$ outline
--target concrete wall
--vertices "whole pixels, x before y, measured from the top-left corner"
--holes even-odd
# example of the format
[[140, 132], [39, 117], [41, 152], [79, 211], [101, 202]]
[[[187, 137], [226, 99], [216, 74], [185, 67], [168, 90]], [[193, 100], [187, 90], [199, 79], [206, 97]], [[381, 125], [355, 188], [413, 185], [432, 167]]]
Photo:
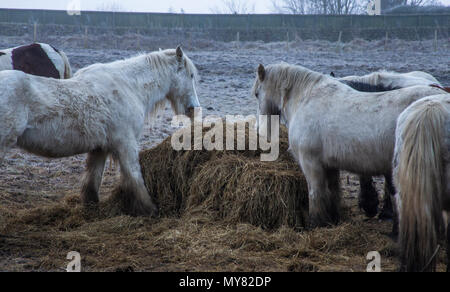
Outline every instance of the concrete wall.
[[0, 35], [6, 32], [5, 25], [11, 27], [18, 24], [22, 24], [24, 28], [37, 22], [39, 26], [63, 26], [64, 28], [55, 31], [62, 33], [83, 31], [85, 27], [89, 27], [90, 32], [101, 32], [114, 30], [115, 33], [134, 32], [138, 31], [142, 34], [168, 34], [180, 32], [192, 34], [200, 33], [205, 37], [217, 40], [230, 41], [235, 39], [238, 31], [242, 41], [253, 40], [273, 41], [286, 40], [288, 34], [291, 39], [296, 37], [333, 40], [337, 38], [338, 32], [343, 31], [343, 41], [357, 37], [372, 39], [384, 37], [387, 30], [392, 37], [409, 39], [426, 38], [434, 36], [434, 32], [437, 28], [441, 37], [447, 38], [450, 32], [450, 15], [408, 15], [396, 16], [392, 15], [376, 16], [353, 15], [349, 16], [314, 15], [297, 16], [291, 15], [210, 15], [178, 14], [134, 13], [93, 12], [84, 12], [79, 16], [69, 16], [65, 11], [0, 9]]

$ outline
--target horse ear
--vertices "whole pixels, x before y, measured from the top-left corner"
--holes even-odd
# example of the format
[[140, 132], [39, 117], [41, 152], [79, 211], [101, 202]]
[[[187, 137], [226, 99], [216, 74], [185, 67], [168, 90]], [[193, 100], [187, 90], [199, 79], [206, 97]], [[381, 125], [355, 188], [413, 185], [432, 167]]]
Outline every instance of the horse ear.
[[258, 68], [258, 76], [261, 82], [263, 82], [264, 81], [266, 76], [266, 72], [265, 68], [261, 63]]
[[181, 46], [178, 46], [176, 50], [176, 53], [177, 59], [180, 63], [181, 62], [183, 58], [183, 54], [184, 54], [182, 49]]
[[331, 77], [335, 78], [336, 76], [334, 72], [331, 72], [330, 75]]

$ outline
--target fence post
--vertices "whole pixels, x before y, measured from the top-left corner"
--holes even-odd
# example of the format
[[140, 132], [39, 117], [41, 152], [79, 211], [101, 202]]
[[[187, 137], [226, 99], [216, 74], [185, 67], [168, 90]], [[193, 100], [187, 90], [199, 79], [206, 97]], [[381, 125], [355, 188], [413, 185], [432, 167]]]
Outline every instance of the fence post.
[[338, 53], [342, 53], [342, 43], [341, 45], [342, 41], [342, 33], [344, 32], [340, 31], [339, 33], [338, 42]]
[[438, 50], [438, 31], [436, 28], [435, 32], [434, 43], [434, 51], [437, 52]]
[[286, 44], [286, 48], [288, 52], [290, 48], [289, 41], [290, 43], [289, 31], [287, 31]]
[[36, 43], [37, 41], [37, 22], [34, 22], [34, 29], [33, 38], [33, 42]]
[[390, 32], [386, 31], [385, 42], [384, 50], [386, 51], [387, 49], [389, 38], [389, 33]]
[[139, 52], [141, 49], [141, 42], [140, 31], [138, 28], [137, 33], [137, 48]]
[[84, 48], [86, 49], [88, 46], [88, 28], [86, 25], [85, 29], [84, 38]]

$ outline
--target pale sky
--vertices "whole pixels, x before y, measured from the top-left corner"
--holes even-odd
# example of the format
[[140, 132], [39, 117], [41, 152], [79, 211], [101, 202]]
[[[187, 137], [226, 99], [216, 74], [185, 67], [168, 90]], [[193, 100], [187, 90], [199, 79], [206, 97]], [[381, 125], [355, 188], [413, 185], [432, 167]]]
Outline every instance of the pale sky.
[[[213, 8], [222, 7], [223, 0], [0, 0], [0, 8], [17, 8], [46, 9], [65, 10], [70, 3], [81, 3], [81, 10], [98, 10], [99, 7], [105, 7], [118, 6], [127, 11], [142, 12], [166, 12], [170, 11], [178, 12], [182, 9], [187, 13], [211, 13]], [[249, 9], [254, 6], [255, 13], [271, 13], [271, 0], [240, 0], [241, 3], [245, 3]], [[440, 0], [444, 5], [450, 5], [450, 0]]]
[[[20, 8], [43, 9], [65, 10], [70, 2], [77, 1], [81, 3], [81, 10], [95, 10], [104, 5], [108, 6], [117, 4], [125, 10], [127, 11], [142, 12], [168, 12], [171, 7], [175, 12], [179, 12], [183, 8], [186, 13], [211, 13], [211, 9], [222, 6], [222, 0], [0, 0], [0, 8]], [[254, 3], [256, 13], [270, 13], [272, 5], [271, 4], [271, 0], [241, 0], [241, 2], [246, 4], [249, 7], [253, 7]]]

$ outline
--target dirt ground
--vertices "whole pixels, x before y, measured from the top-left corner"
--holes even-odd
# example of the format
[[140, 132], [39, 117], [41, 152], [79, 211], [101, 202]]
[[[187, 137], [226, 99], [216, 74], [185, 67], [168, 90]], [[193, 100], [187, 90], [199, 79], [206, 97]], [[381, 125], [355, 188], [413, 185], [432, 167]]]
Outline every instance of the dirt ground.
[[[107, 204], [95, 212], [82, 210], [77, 198], [80, 188], [80, 179], [84, 169], [84, 156], [55, 160], [50, 160], [30, 155], [18, 149], [8, 152], [4, 165], [0, 167], [0, 271], [64, 271], [67, 264], [66, 255], [71, 250], [81, 252], [83, 271], [328, 271], [365, 271], [367, 265], [366, 254], [378, 250], [382, 256], [383, 271], [395, 271], [398, 265], [396, 244], [388, 237], [392, 223], [365, 218], [357, 207], [358, 181], [353, 175], [342, 174], [347, 217], [338, 227], [307, 231], [296, 231], [286, 228], [271, 231], [245, 224], [230, 225], [214, 221], [202, 214], [187, 218], [135, 218], [107, 212]], [[327, 74], [333, 71], [337, 76], [360, 75], [383, 69], [404, 72], [419, 70], [431, 73], [445, 85], [450, 86], [450, 40], [442, 40], [438, 52], [434, 52], [432, 41], [410, 42], [391, 40], [386, 49], [384, 41], [355, 40], [338, 48], [336, 44], [322, 41], [291, 42], [288, 49], [286, 43], [214, 43], [202, 42], [200, 47], [187, 47], [185, 51], [198, 67], [201, 79], [198, 85], [198, 93], [205, 115], [256, 115], [256, 100], [249, 95], [257, 64], [269, 64], [283, 61], [300, 65]], [[93, 63], [103, 63], [136, 55], [132, 40], [126, 50], [102, 48], [81, 49], [82, 41], [77, 37], [53, 38], [48, 35], [47, 40], [66, 52], [75, 71]], [[161, 116], [146, 127], [141, 140], [142, 149], [152, 149], [175, 131], [170, 125], [172, 113], [168, 107]], [[106, 200], [117, 182], [118, 169], [108, 167], [101, 190], [102, 200]], [[24, 38], [0, 37], [0, 49], [24, 44]], [[439, 269], [444, 271], [445, 257], [443, 249], [439, 255]], [[383, 186], [382, 179], [377, 179], [377, 187], [381, 196]], [[142, 49], [146, 49], [147, 42], [142, 41]], [[148, 48], [153, 50], [156, 45], [152, 43]], [[168, 47], [172, 42], [164, 42]]]

